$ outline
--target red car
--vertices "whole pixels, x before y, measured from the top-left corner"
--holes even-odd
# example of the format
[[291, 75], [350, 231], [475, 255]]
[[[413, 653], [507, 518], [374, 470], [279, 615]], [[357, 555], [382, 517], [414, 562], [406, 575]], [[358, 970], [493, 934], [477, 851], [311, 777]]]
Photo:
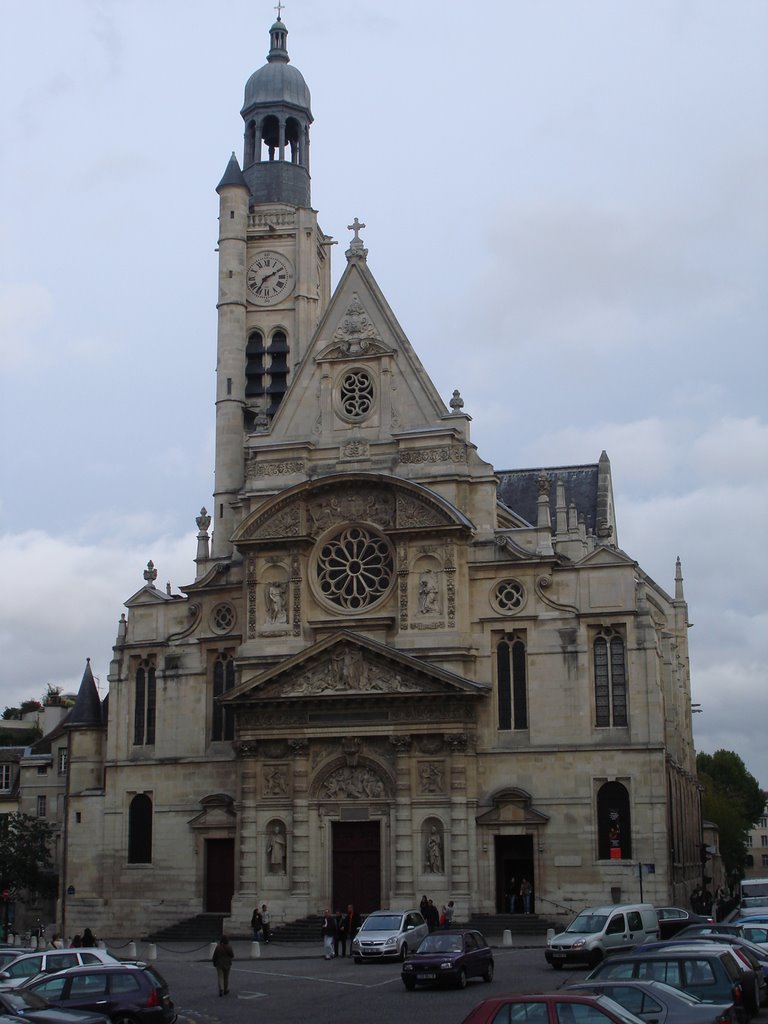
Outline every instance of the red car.
[[540, 994], [518, 994], [488, 998], [476, 1006], [464, 1020], [462, 1024], [642, 1024], [641, 1020], [608, 997], [601, 995], [581, 995], [565, 992], [555, 992]]

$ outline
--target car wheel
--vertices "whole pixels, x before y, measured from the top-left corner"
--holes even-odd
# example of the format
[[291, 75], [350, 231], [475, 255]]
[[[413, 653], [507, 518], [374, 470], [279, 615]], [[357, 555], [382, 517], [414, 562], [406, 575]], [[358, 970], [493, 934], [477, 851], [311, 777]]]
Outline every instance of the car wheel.
[[111, 1017], [112, 1024], [138, 1024], [138, 1023], [135, 1017], [127, 1013], [118, 1013]]
[[494, 975], [494, 962], [489, 962], [485, 971], [482, 976], [484, 981], [488, 983], [492, 982]]
[[399, 959], [401, 962], [405, 960], [408, 954], [408, 948], [407, 943], [403, 943], [401, 947], [399, 955]]
[[595, 949], [590, 953], [589, 958], [589, 967], [593, 968], [597, 966], [602, 962], [603, 958], [603, 953], [599, 949]]
[[410, 979], [403, 979], [403, 983], [406, 990], [410, 991], [414, 991], [416, 987], [415, 980], [408, 978]]
[[460, 989], [466, 988], [467, 984], [467, 975], [466, 970], [462, 968], [459, 973], [458, 978], [457, 984]]

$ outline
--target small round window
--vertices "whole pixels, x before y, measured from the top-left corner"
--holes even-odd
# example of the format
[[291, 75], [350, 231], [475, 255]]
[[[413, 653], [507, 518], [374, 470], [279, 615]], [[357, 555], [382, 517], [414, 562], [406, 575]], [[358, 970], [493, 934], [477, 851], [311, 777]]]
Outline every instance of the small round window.
[[215, 632], [222, 634], [230, 632], [234, 625], [236, 620], [236, 616], [234, 608], [229, 604], [219, 604], [213, 610], [211, 617], [211, 625]]
[[390, 587], [394, 573], [394, 561], [391, 546], [385, 538], [361, 526], [348, 526], [333, 535], [323, 543], [317, 557], [316, 576], [321, 594], [328, 600], [339, 607], [349, 611], [356, 611], [370, 607], [386, 594]]
[[374, 390], [373, 381], [368, 371], [361, 369], [352, 369], [345, 372], [341, 378], [339, 392], [339, 401], [341, 410], [345, 416], [352, 420], [362, 420], [370, 414], [374, 401]]
[[525, 591], [522, 585], [516, 580], [501, 580], [496, 586], [493, 593], [493, 601], [498, 610], [505, 613], [512, 613], [521, 609], [525, 602]]

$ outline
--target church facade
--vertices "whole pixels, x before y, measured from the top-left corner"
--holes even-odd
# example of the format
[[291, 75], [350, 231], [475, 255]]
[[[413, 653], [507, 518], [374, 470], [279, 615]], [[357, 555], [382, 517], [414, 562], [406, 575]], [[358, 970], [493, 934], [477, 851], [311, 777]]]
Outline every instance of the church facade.
[[[619, 898], [679, 903], [700, 878], [701, 827], [692, 738], [687, 611], [679, 562], [668, 594], [619, 545], [608, 457], [587, 465], [501, 471], [484, 461], [470, 439], [470, 421], [458, 390], [445, 401], [436, 390], [372, 274], [357, 218], [339, 284], [331, 291], [330, 245], [310, 201], [309, 138], [312, 119], [309, 89], [289, 59], [281, 18], [271, 28], [268, 60], [245, 85], [243, 165], [233, 155], [220, 182], [215, 484], [212, 509], [200, 512], [193, 582], [175, 594], [158, 588], [151, 562], [119, 625], [105, 703], [100, 706], [89, 670], [68, 725], [67, 791], [63, 832], [61, 916], [67, 933], [89, 924], [98, 934], [145, 933], [204, 912], [226, 913], [229, 934], [245, 934], [255, 902], [268, 902], [275, 924], [353, 902], [360, 911], [455, 900], [458, 917], [509, 910], [523, 878], [533, 885], [533, 909], [548, 917]], [[655, 866], [641, 883], [640, 864]]]

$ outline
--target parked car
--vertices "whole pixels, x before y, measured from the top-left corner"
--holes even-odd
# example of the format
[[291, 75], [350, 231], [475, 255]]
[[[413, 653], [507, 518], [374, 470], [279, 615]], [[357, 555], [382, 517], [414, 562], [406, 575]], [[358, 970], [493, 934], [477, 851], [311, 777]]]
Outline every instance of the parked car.
[[468, 979], [478, 977], [491, 983], [494, 973], [494, 960], [492, 951], [481, 933], [475, 930], [439, 930], [425, 937], [414, 953], [409, 954], [402, 967], [402, 980], [406, 989], [412, 991], [420, 984], [434, 985], [445, 984], [454, 984], [461, 988], [466, 987]]
[[16, 987], [37, 976], [55, 972], [76, 966], [104, 963], [116, 964], [120, 962], [104, 950], [93, 948], [73, 948], [69, 949], [57, 949], [18, 956], [4, 966], [0, 974], [0, 991]]
[[14, 1014], [17, 1019], [15, 1024], [19, 1024], [18, 1017], [33, 1024], [110, 1024], [109, 1019], [102, 1013], [64, 1009], [51, 1006], [43, 997], [22, 988], [0, 993], [0, 1013]]
[[430, 932], [421, 911], [417, 910], [394, 911], [382, 910], [369, 914], [363, 922], [351, 945], [351, 953], [357, 965], [366, 960], [381, 960], [385, 958], [397, 958], [404, 961], [410, 951], [415, 951]]
[[461, 1024], [566, 1024], [639, 1024], [639, 1019], [605, 995], [584, 995], [560, 991], [552, 993], [507, 995], [485, 999], [466, 1016]]
[[659, 938], [663, 939], [671, 937], [683, 929], [693, 924], [710, 924], [715, 923], [712, 916], [698, 914], [684, 908], [674, 907], [656, 908], [659, 924]]
[[650, 980], [617, 980], [584, 982], [568, 986], [566, 991], [589, 992], [608, 996], [648, 1024], [733, 1024], [735, 1018], [732, 1003], [715, 1004], [704, 1003], [697, 997], [660, 981]]
[[765, 950], [768, 951], [768, 922], [761, 924], [745, 923], [740, 926], [743, 931], [743, 937], [747, 940]]
[[25, 990], [41, 996], [57, 1007], [85, 1010], [98, 1010], [108, 1015], [113, 1024], [174, 1024], [177, 1015], [166, 983], [155, 967], [147, 965], [114, 963], [70, 968], [57, 974], [28, 983]]
[[584, 910], [560, 933], [547, 940], [544, 959], [556, 969], [562, 968], [565, 964], [578, 963], [594, 965], [610, 954], [626, 951], [644, 942], [658, 938], [659, 924], [655, 910], [651, 904], [625, 904], [588, 908]]
[[624, 979], [650, 979], [659, 980], [696, 996], [704, 1002], [732, 1005], [738, 1020], [745, 1021], [750, 1018], [744, 1002], [744, 988], [747, 982], [745, 966], [729, 948], [700, 944], [696, 947], [676, 945], [643, 953], [637, 952], [608, 959], [599, 964], [587, 977], [586, 981]]
[[745, 983], [744, 996], [745, 1003], [753, 1015], [759, 1012], [759, 1007], [768, 1000], [768, 954], [759, 947], [738, 936], [713, 934], [685, 938], [680, 935], [661, 943], [649, 944], [638, 948], [637, 953], [660, 948], [666, 948], [682, 945], [713, 944], [717, 946], [725, 946], [734, 950], [754, 976], [749, 985]]

